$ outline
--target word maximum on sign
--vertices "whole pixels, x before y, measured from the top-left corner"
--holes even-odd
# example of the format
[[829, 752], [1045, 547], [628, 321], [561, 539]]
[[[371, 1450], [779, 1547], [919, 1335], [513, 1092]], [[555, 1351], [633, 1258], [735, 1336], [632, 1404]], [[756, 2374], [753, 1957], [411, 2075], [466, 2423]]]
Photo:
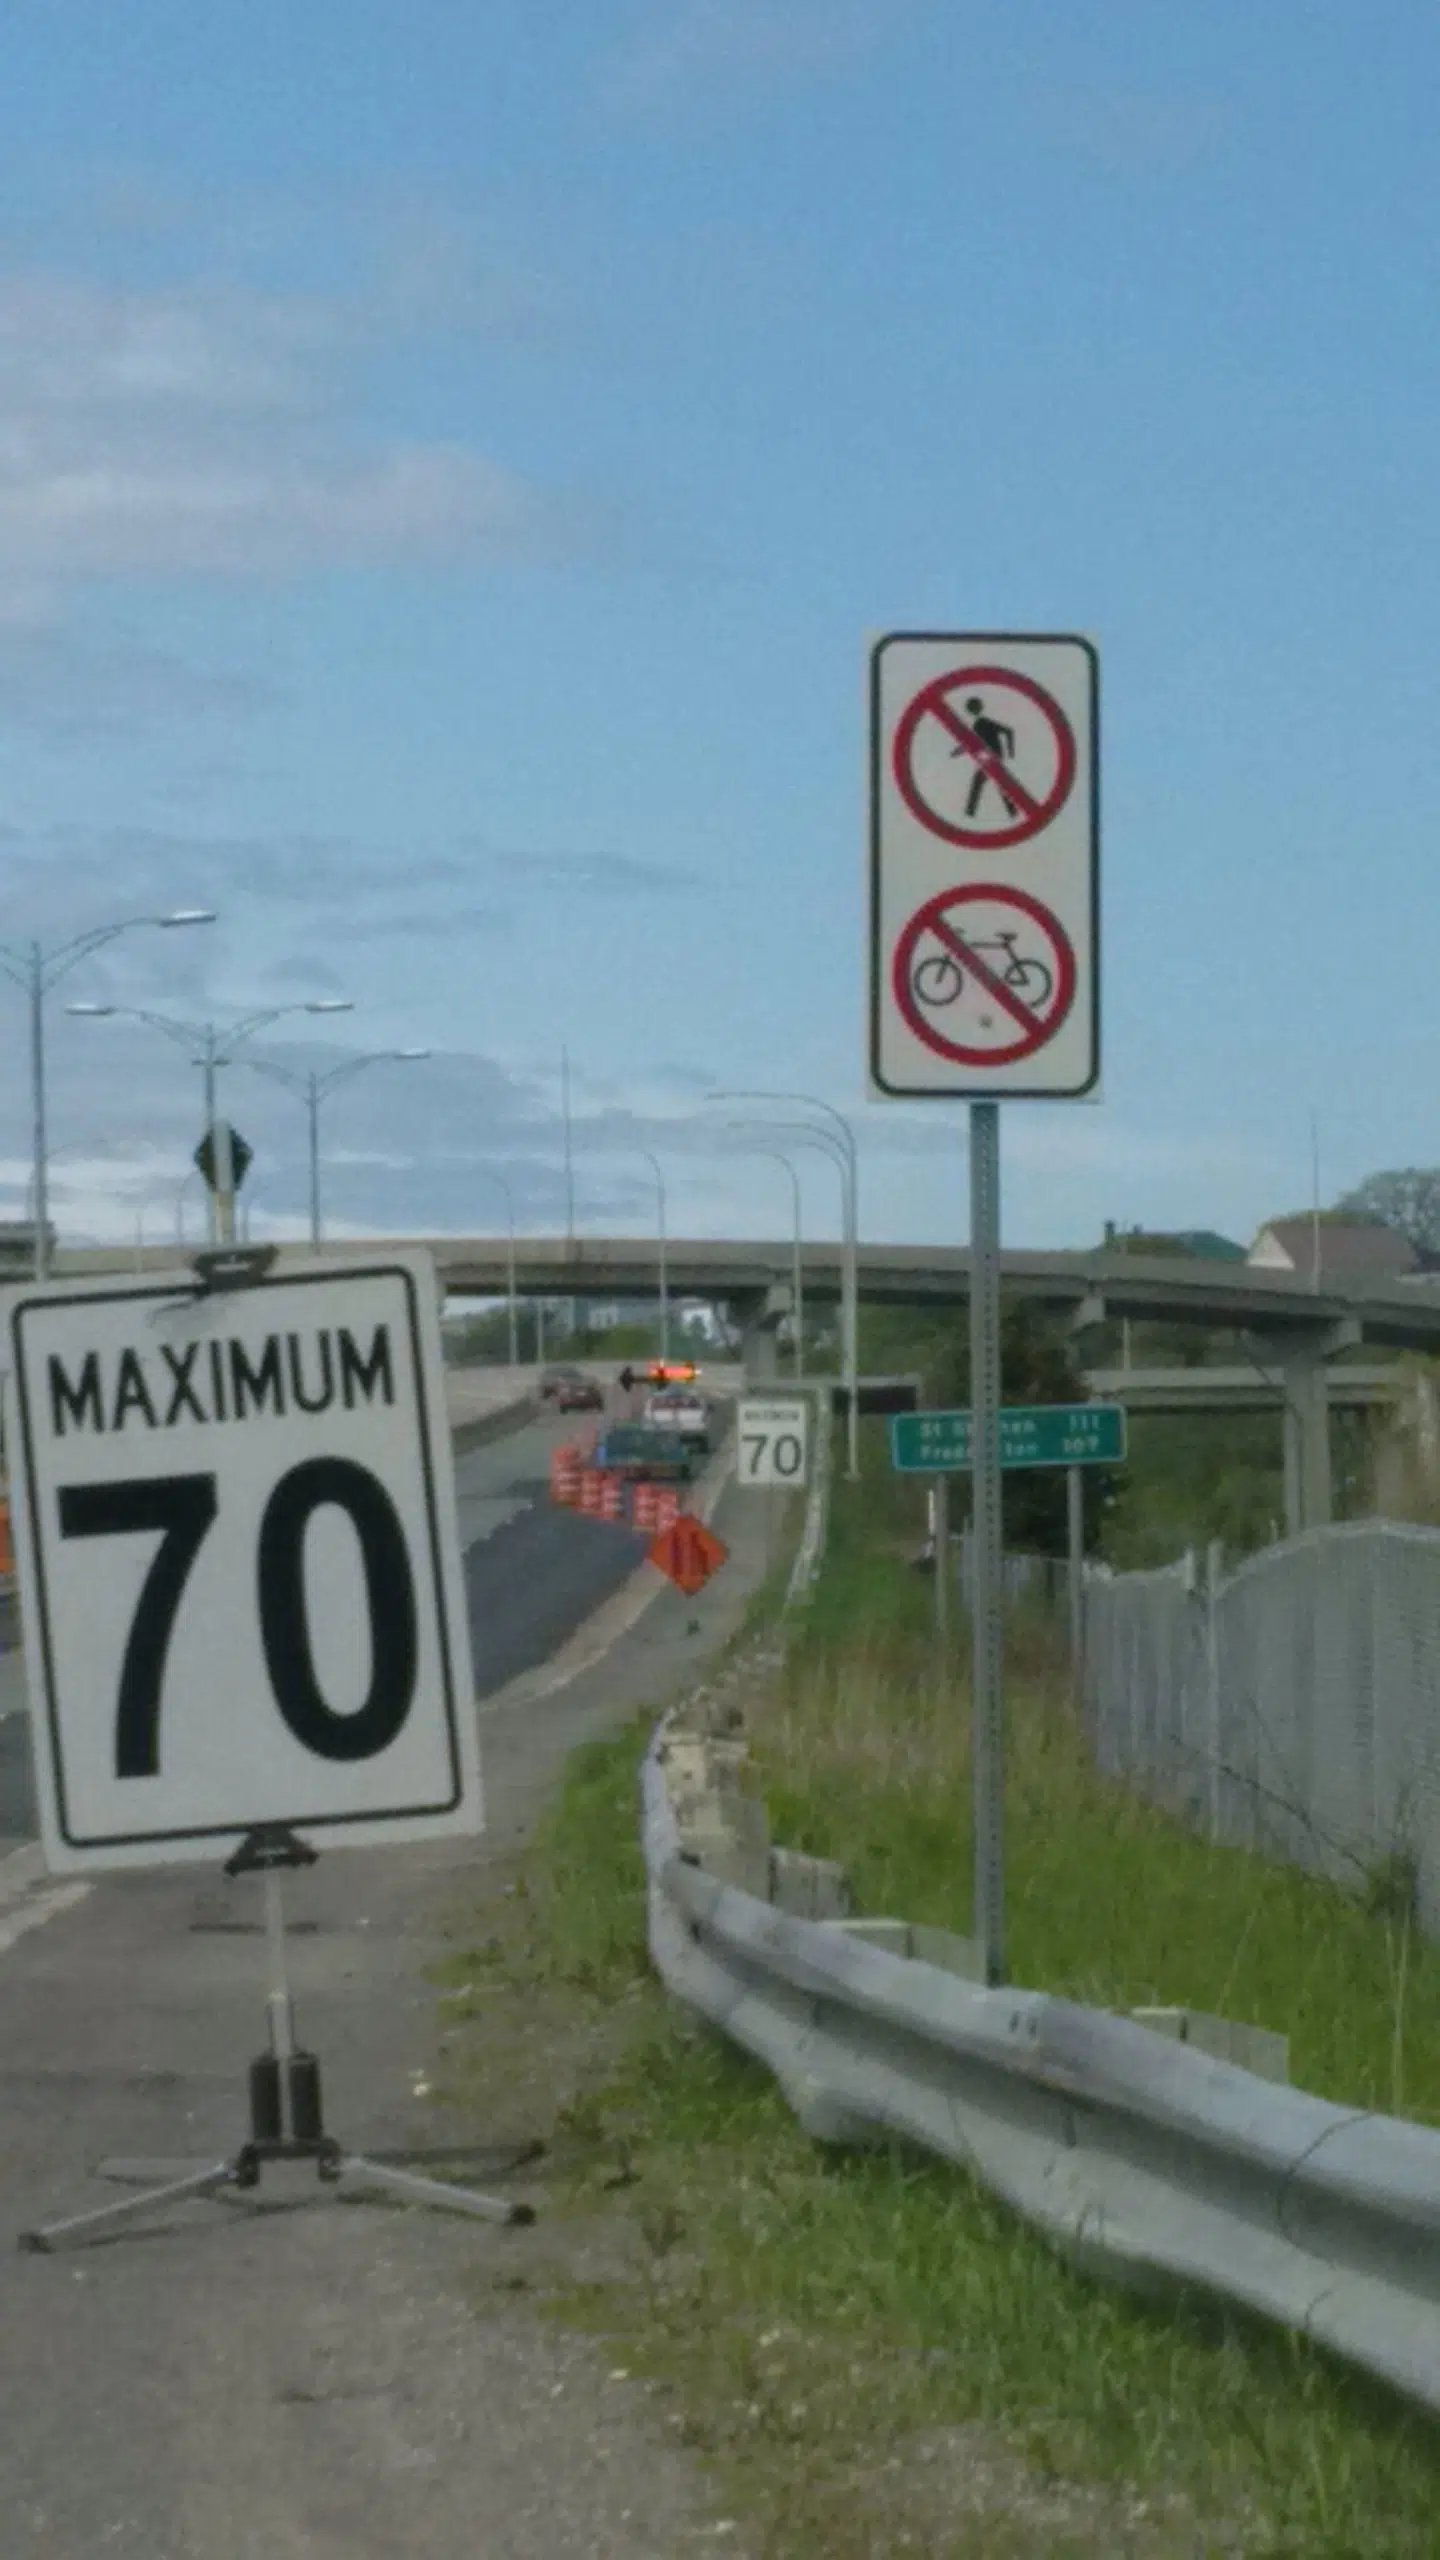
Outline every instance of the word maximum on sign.
[[[998, 1415], [1001, 1468], [1016, 1468], [1123, 1462], [1126, 1451], [1126, 1418], [1123, 1406], [1096, 1402], [1065, 1406], [1001, 1407]], [[968, 1470], [971, 1463], [971, 1414], [967, 1408], [894, 1415], [890, 1428], [892, 1463], [897, 1470], [932, 1473]]]
[[395, 1357], [390, 1328], [381, 1322], [363, 1344], [346, 1325], [267, 1333], [255, 1347], [233, 1334], [176, 1346], [161, 1342], [149, 1353], [128, 1345], [47, 1356], [46, 1375], [52, 1428], [57, 1439], [82, 1431], [121, 1433], [133, 1423], [150, 1430], [175, 1428], [180, 1422], [242, 1423], [254, 1418], [323, 1414], [337, 1403], [349, 1412], [360, 1402], [395, 1404]]
[[280, 1265], [237, 1288], [201, 1289], [190, 1272], [17, 1291], [10, 1300], [12, 1506], [30, 1688], [42, 1843], [55, 1871], [215, 1860], [257, 1827], [282, 1824], [321, 1843], [378, 1844], [476, 1830], [481, 1822], [477, 1733], [433, 1268], [423, 1252], [400, 1248], [371, 1260]]

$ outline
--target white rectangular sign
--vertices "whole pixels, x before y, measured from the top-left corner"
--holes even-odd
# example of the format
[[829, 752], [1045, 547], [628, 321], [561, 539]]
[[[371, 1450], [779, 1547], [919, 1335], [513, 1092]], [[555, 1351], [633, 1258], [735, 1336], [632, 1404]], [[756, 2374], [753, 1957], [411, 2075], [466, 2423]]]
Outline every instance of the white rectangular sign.
[[193, 1272], [39, 1287], [10, 1298], [12, 1502], [45, 1856], [56, 1871], [222, 1860], [251, 1828], [285, 1823], [319, 1846], [404, 1841], [481, 1827], [478, 1738], [431, 1256], [379, 1247], [372, 1260], [289, 1263], [250, 1285], [201, 1293]]
[[808, 1475], [811, 1414], [809, 1398], [744, 1398], [737, 1406], [736, 1473], [739, 1484], [752, 1487], [804, 1485]]
[[1074, 636], [896, 633], [881, 639], [872, 653], [869, 1075], [874, 1094], [900, 1098], [1083, 1097], [1099, 1075], [1098, 876], [1098, 669], [1092, 644]]

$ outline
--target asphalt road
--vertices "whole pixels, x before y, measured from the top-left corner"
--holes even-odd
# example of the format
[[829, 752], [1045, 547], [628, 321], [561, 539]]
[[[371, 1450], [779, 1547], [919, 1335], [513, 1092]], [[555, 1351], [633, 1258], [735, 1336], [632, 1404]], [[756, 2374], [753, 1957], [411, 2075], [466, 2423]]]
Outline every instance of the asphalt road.
[[[0, 2551], [14, 2560], [479, 2560], [672, 2560], [717, 2547], [713, 2492], [605, 2352], [535, 2319], [515, 2289], [538, 2248], [564, 2248], [560, 2224], [530, 2232], [333, 2197], [302, 2167], [269, 2171], [255, 2199], [158, 2208], [122, 2237], [55, 2256], [0, 2256]], [[93, 2175], [102, 2155], [224, 2160], [244, 2133], [245, 2064], [263, 2042], [264, 1934], [259, 1883], [200, 1867], [55, 1883], [14, 1843], [0, 1858], [0, 2254], [33, 2222], [115, 2198]], [[755, 1497], [729, 1493], [716, 1519], [732, 1561], [692, 1602], [662, 1585], [638, 1617], [626, 1592], [607, 1614], [632, 1619], [605, 1656], [556, 1689], [554, 1664], [509, 1682], [480, 1713], [488, 1829], [477, 1839], [329, 1855], [285, 1883], [291, 1978], [301, 2039], [323, 2058], [328, 2129], [366, 2153], [451, 2159], [458, 2135], [508, 2141], [538, 2132], [498, 2082], [477, 2126], [440, 2113], [428, 2091], [437, 2056], [436, 1996], [424, 1976], [447, 1921], [502, 1889], [505, 1851], [525, 1832], [571, 1745], [694, 1677], [737, 1620], [765, 1560]], [[535, 1495], [550, 1431], [538, 1427], [473, 1454], [459, 1470], [472, 1599], [495, 1667], [536, 1642], [511, 1597], [544, 1551]], [[569, 1580], [572, 1609], [593, 1589], [589, 1560]], [[494, 2188], [501, 2174], [478, 2157], [461, 2173]], [[19, 1819], [14, 1741], [8, 1722], [11, 1815]], [[605, 1532], [589, 1520], [568, 1523], [575, 1541]], [[559, 1606], [529, 1584], [541, 1616]]]

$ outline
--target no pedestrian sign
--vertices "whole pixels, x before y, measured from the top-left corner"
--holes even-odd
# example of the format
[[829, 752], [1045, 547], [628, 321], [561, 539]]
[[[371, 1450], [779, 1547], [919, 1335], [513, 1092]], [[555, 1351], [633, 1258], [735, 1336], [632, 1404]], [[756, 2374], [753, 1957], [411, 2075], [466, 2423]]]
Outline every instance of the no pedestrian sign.
[[91, 1282], [14, 1294], [11, 1304], [13, 1510], [45, 1853], [54, 1870], [214, 1861], [253, 1828], [282, 1822], [322, 1845], [410, 1840], [480, 1827], [478, 1747], [431, 1261], [405, 1248], [346, 1263], [302, 1262], [244, 1287], [203, 1292], [185, 1269], [141, 1283]]
[[1091, 644], [1074, 636], [889, 634], [872, 653], [870, 1078], [875, 1093], [902, 1098], [1081, 1097], [1098, 1078], [1098, 779], [1096, 662]]

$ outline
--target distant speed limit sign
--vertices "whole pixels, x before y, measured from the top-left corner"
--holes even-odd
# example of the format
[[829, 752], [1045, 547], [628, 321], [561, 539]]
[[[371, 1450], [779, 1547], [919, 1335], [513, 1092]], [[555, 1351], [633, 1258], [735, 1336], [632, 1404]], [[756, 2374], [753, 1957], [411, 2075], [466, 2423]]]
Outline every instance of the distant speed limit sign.
[[739, 1403], [737, 1421], [737, 1481], [750, 1487], [804, 1485], [808, 1474], [810, 1407], [806, 1397], [787, 1399], [744, 1399]]
[[221, 1860], [249, 1830], [284, 1823], [319, 1845], [407, 1840], [480, 1828], [478, 1747], [432, 1262], [408, 1248], [364, 1259], [290, 1264], [240, 1286], [205, 1290], [187, 1269], [142, 1280], [64, 1284], [12, 1295], [9, 1316], [13, 1512], [45, 1855], [57, 1871]]

